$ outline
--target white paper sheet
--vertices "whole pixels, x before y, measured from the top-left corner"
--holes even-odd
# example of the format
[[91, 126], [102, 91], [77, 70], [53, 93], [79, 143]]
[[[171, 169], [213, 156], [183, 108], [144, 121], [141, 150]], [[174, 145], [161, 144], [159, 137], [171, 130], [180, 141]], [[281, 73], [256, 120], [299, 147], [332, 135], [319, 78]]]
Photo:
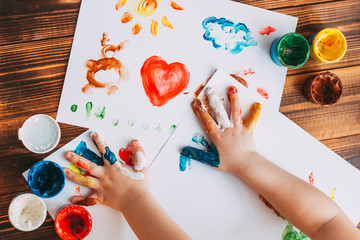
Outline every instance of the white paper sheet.
[[[231, 175], [226, 173], [219, 172], [206, 165], [192, 160], [189, 168], [181, 173], [179, 169], [179, 158], [181, 149], [188, 145], [199, 147], [191, 141], [194, 133], [200, 133], [206, 136], [193, 112], [188, 112], [180, 125], [161, 152], [152, 166], [150, 171], [151, 191], [166, 210], [176, 222], [188, 232], [193, 239], [252, 239], [256, 240], [269, 239], [280, 239], [287, 222], [278, 217], [259, 200], [258, 194], [248, 186]], [[226, 91], [229, 86], [235, 85], [238, 89], [243, 114], [246, 115], [252, 103], [262, 101], [262, 112], [254, 131], [254, 135], [258, 151], [264, 156], [281, 167], [308, 182], [310, 173], [313, 173], [314, 186], [330, 197], [334, 197], [334, 201], [341, 207], [355, 225], [360, 221], [360, 193], [349, 183], [360, 181], [360, 175], [359, 171], [280, 113], [272, 110], [267, 104], [235, 81], [220, 69], [209, 82], [207, 86], [212, 86], [223, 96], [227, 105]]]
[[[281, 235], [287, 223], [278, 217], [259, 200], [257, 193], [244, 183], [229, 174], [220, 172], [196, 161], [191, 161], [191, 168], [181, 172], [179, 168], [179, 155], [182, 148], [191, 143], [191, 139], [194, 133], [198, 132], [204, 134], [195, 115], [189, 111], [178, 128], [163, 149], [149, 170], [150, 178], [150, 190], [160, 203], [175, 221], [194, 239], [252, 239], [281, 239]], [[254, 133], [258, 151], [267, 158], [286, 170], [307, 181], [312, 171], [314, 179], [314, 185], [330, 197], [333, 195], [335, 201], [356, 225], [360, 219], [360, 193], [348, 183], [360, 181], [359, 171], [284, 116], [280, 113], [269, 109], [265, 100], [257, 95], [252, 94], [220, 69], [208, 84], [216, 88], [219, 94], [225, 96], [227, 87], [235, 85], [238, 89], [242, 105], [242, 110], [245, 115], [253, 102], [262, 102], [263, 109]], [[101, 205], [87, 207], [93, 218], [93, 228], [87, 239], [136, 239], [121, 213]], [[97, 152], [89, 136], [91, 131], [87, 131], [45, 159], [57, 162], [60, 166], [69, 167], [69, 163], [63, 157], [66, 151], [75, 149], [81, 141], [85, 141], [90, 149]], [[75, 184], [67, 180], [64, 189], [56, 198], [44, 199], [50, 215], [54, 218], [58, 210], [69, 202], [70, 197], [75, 195]], [[85, 195], [89, 193], [88, 189], [81, 187], [80, 194]], [[110, 143], [115, 139], [105, 139]], [[28, 176], [26, 171], [23, 176]]]
[[[120, 147], [124, 147], [129, 140], [136, 138], [141, 140], [148, 153], [149, 160], [152, 161], [186, 112], [194, 92], [200, 84], [205, 82], [217, 68], [222, 68], [231, 73], [238, 73], [248, 82], [250, 91], [255, 92], [257, 88], [263, 88], [268, 91], [270, 104], [275, 110], [279, 107], [287, 69], [276, 65], [272, 62], [269, 52], [270, 46], [273, 40], [289, 32], [294, 32], [297, 22], [297, 18], [229, 1], [217, 2], [219, 1], [187, 0], [176, 1], [184, 8], [183, 12], [170, 7], [170, 1], [158, 1], [158, 8], [153, 16], [145, 17], [135, 14], [133, 20], [125, 24], [120, 21], [126, 11], [134, 13], [134, 1], [130, 1], [122, 8], [116, 11], [115, 6], [116, 1], [83, 0], [81, 6], [79, 16], [57, 116], [57, 121], [100, 130], [106, 135], [115, 134], [119, 136]], [[144, 92], [140, 70], [144, 62], [152, 56], [160, 56], [168, 63], [179, 62], [185, 65], [190, 73], [190, 80], [187, 89], [161, 107], [153, 106]], [[108, 97], [107, 90], [93, 89], [93, 93], [82, 93], [81, 89], [88, 83], [86, 79], [86, 61], [90, 59], [97, 60], [101, 58], [101, 46], [100, 41], [104, 32], [108, 32], [109, 44], [117, 45], [121, 42], [126, 41], [125, 47], [118, 54], [118, 59], [128, 68], [130, 75], [129, 79], [120, 81], [118, 87], [120, 91]], [[215, 49], [211, 41], [205, 41], [203, 37], [205, 30], [201, 23], [208, 17], [225, 18], [235, 24], [244, 23], [251, 32], [251, 36], [258, 45], [244, 48], [239, 54], [232, 54], [222, 48]], [[108, 82], [112, 79], [117, 79], [117, 75], [112, 71], [100, 71], [94, 77], [101, 82]], [[150, 34], [150, 24], [152, 19], [159, 21], [157, 38]], [[132, 36], [131, 29], [135, 23], [140, 23], [143, 28], [138, 35]], [[277, 30], [267, 35], [259, 35], [260, 30], [270, 25]], [[162, 16], [166, 16], [175, 29], [166, 28], [160, 21]], [[93, 114], [105, 105], [105, 115], [103, 119], [96, 118]], [[92, 102], [93, 106], [89, 119], [87, 119], [86, 103]], [[77, 104], [77, 110], [73, 113], [70, 107]], [[118, 126], [114, 125], [118, 120]], [[219, 42], [224, 43], [225, 39]]]

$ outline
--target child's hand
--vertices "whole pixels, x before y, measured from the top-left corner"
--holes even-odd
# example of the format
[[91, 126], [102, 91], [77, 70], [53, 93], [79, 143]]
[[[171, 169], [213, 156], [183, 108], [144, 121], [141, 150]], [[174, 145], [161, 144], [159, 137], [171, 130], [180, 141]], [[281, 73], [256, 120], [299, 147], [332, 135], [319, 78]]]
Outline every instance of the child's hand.
[[[194, 111], [197, 115], [206, 131], [207, 131], [211, 140], [216, 147], [218, 151], [220, 158], [219, 170], [227, 172], [233, 172], [237, 168], [246, 166], [246, 162], [250, 158], [252, 154], [256, 153], [256, 149], [252, 133], [254, 127], [260, 114], [261, 104], [257, 103], [253, 105], [249, 117], [243, 122], [241, 115], [241, 108], [238, 96], [237, 89], [231, 86], [228, 90], [228, 97], [231, 104], [231, 118], [233, 121], [233, 126], [229, 125], [228, 118], [225, 111], [221, 101], [216, 107], [212, 106], [217, 119], [218, 126], [206, 110], [202, 106], [201, 100], [195, 99], [191, 105]], [[212, 98], [214, 93], [209, 90], [207, 94], [209, 98]], [[216, 101], [216, 99], [210, 99], [210, 103], [212, 101]], [[218, 125], [222, 128], [223, 129], [219, 129]]]
[[131, 167], [124, 165], [117, 161], [115, 156], [106, 144], [97, 133], [92, 133], [91, 136], [103, 158], [104, 166], [99, 166], [92, 162], [72, 152], [66, 152], [65, 158], [87, 173], [83, 175], [74, 172], [66, 168], [64, 170], [67, 178], [77, 184], [91, 188], [93, 192], [89, 197], [76, 196], [72, 197], [71, 201], [76, 204], [85, 205], [89, 206], [98, 203], [100, 203], [121, 211], [129, 204], [133, 203], [148, 193], [148, 184], [145, 154], [138, 140], [131, 141], [131, 149], [134, 161], [134, 167]]

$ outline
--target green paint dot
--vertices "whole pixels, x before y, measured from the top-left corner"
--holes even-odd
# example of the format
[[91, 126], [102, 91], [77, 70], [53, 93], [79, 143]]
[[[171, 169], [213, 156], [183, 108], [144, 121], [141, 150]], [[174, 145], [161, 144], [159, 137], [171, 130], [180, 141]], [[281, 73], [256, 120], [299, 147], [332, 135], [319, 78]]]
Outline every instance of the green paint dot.
[[86, 118], [89, 119], [90, 118], [93, 105], [92, 102], [87, 102], [86, 105], [86, 109], [87, 113]]
[[159, 133], [161, 132], [161, 125], [160, 122], [156, 128], [155, 126], [155, 130]]
[[169, 132], [172, 133], [176, 130], [177, 126], [178, 125], [172, 125], [170, 128]]
[[71, 107], [71, 111], [74, 112], [76, 112], [77, 108], [77, 105], [75, 104], [74, 103]]
[[114, 119], [113, 118], [112, 123], [114, 126], [118, 126], [119, 122], [119, 119]]
[[149, 125], [148, 124], [144, 124], [142, 127], [143, 130], [146, 131], [149, 129]]
[[129, 119], [131, 120], [127, 120], [129, 121], [127, 122], [129, 127], [133, 127], [135, 124], [137, 122], [133, 119]]
[[95, 114], [96, 117], [100, 119], [104, 119], [105, 115], [105, 106], [101, 106], [103, 107], [98, 107], [98, 109], [96, 113]]

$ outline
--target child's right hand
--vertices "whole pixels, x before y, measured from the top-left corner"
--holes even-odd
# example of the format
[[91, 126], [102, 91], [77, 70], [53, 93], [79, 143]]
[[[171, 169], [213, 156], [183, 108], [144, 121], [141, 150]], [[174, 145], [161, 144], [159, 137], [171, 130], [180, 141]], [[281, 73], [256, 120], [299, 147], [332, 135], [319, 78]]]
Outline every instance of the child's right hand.
[[[255, 126], [261, 110], [261, 104], [257, 103], [253, 105], [249, 116], [244, 122], [242, 119], [240, 102], [238, 96], [237, 89], [231, 86], [228, 90], [228, 97], [231, 104], [231, 116], [234, 126], [223, 129], [219, 129], [215, 122], [210, 115], [201, 105], [201, 101], [197, 99], [194, 100], [191, 105], [194, 111], [197, 115], [206, 131], [207, 131], [212, 142], [216, 146], [219, 153], [220, 163], [218, 167], [220, 171], [234, 173], [235, 169], [246, 167], [246, 163], [252, 155], [257, 154], [252, 132], [252, 131]], [[218, 118], [218, 125], [221, 125]], [[223, 107], [222, 102], [221, 105]]]

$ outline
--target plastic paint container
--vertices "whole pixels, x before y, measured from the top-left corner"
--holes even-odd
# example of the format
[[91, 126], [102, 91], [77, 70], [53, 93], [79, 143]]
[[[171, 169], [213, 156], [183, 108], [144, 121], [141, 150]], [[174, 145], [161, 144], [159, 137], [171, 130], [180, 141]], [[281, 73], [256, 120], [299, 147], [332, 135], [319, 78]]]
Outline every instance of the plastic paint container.
[[61, 192], [65, 185], [65, 174], [63, 170], [57, 163], [49, 161], [40, 161], [33, 165], [30, 170], [28, 174], [28, 184], [32, 192], [36, 195], [43, 198], [50, 198], [55, 196]]
[[89, 212], [84, 208], [78, 205], [67, 205], [59, 210], [56, 217], [55, 222], [55, 229], [59, 237], [64, 240], [73, 240], [84, 239], [90, 232], [92, 228], [92, 218]]
[[43, 114], [39, 114], [31, 117], [26, 120], [18, 132], [18, 137], [23, 143], [26, 148], [30, 151], [34, 153], [46, 153], [52, 150], [56, 147], [60, 140], [61, 135], [60, 128], [57, 122], [51, 117], [47, 115]]
[[309, 57], [310, 48], [308, 42], [304, 37], [299, 34], [295, 33], [289, 33], [278, 39], [274, 40], [271, 46], [270, 51], [271, 57], [275, 64], [280, 66], [284, 66], [290, 68], [296, 68], [300, 67], [305, 64]]
[[338, 76], [330, 72], [326, 72], [313, 77], [307, 79], [304, 85], [304, 94], [307, 100], [313, 103], [324, 106], [332, 105], [338, 102], [342, 94], [342, 84]]
[[331, 63], [339, 61], [345, 54], [347, 48], [347, 44], [346, 40], [344, 36], [341, 32], [336, 29], [332, 28], [326, 28], [314, 35], [309, 39], [310, 49], [310, 57], [319, 62]]
[[36, 229], [42, 225], [46, 218], [47, 213], [47, 209], [45, 204], [42, 199], [33, 194], [29, 193], [23, 193], [14, 197], [9, 206], [8, 214], [10, 222], [13, 226], [19, 230], [24, 231], [31, 231]]

